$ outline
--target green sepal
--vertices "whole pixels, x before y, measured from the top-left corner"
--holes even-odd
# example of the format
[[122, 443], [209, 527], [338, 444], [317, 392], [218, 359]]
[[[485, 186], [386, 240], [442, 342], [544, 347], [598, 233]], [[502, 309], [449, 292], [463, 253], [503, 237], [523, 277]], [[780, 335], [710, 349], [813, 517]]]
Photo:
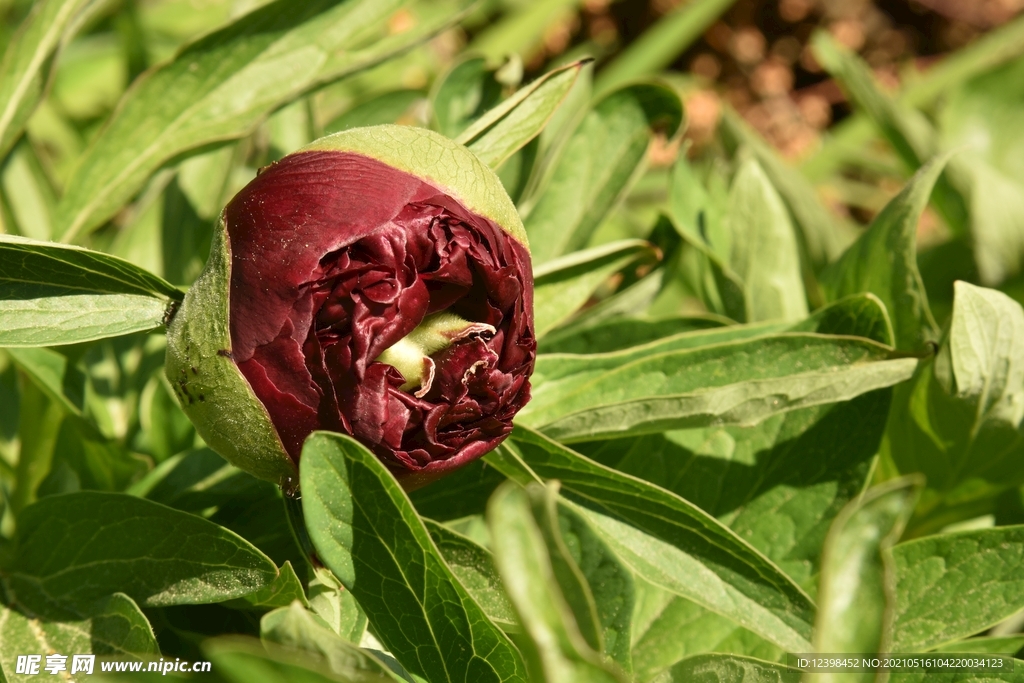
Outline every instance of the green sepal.
[[230, 257], [226, 236], [226, 227], [222, 218], [214, 235], [210, 256], [205, 269], [188, 292], [167, 328], [167, 351], [165, 372], [184, 411], [208, 445], [232, 464], [259, 478], [278, 484], [288, 490], [297, 487], [297, 470], [279, 438], [268, 413], [231, 357], [229, 305]]
[[335, 151], [361, 154], [416, 176], [439, 188], [476, 214], [492, 220], [510, 236], [529, 250], [526, 232], [516, 209], [496, 174], [467, 148], [433, 131], [409, 126], [381, 125], [352, 129], [322, 138], [300, 149], [296, 153], [315, 151]]

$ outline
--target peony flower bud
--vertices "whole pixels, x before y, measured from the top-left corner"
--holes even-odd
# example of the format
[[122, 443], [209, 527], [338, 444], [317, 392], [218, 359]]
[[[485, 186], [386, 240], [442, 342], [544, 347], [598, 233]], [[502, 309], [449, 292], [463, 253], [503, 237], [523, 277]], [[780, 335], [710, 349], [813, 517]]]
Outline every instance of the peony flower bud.
[[168, 327], [167, 374], [185, 410], [207, 443], [231, 462], [257, 476], [290, 486], [305, 437], [323, 429], [349, 434], [370, 448], [407, 488], [415, 488], [490, 451], [509, 434], [513, 417], [528, 400], [535, 355], [530, 257], [521, 220], [495, 174], [465, 148], [433, 132], [410, 127], [382, 126], [353, 130], [323, 138], [264, 169], [225, 208], [208, 263]]

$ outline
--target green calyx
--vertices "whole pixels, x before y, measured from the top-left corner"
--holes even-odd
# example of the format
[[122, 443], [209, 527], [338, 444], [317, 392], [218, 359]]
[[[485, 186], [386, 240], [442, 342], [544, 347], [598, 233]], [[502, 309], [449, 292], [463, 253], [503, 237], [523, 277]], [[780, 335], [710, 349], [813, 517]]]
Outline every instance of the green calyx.
[[351, 152], [372, 158], [423, 179], [459, 201], [462, 205], [476, 214], [492, 220], [507, 234], [529, 250], [526, 233], [518, 213], [497, 175], [467, 148], [435, 132], [410, 126], [381, 125], [349, 130], [322, 138], [296, 151], [298, 152], [323, 151]]
[[167, 329], [167, 353], [165, 371], [182, 408], [206, 443], [229, 462], [257, 477], [277, 484], [290, 491], [297, 485], [297, 469], [279, 438], [268, 413], [232, 359], [229, 323], [229, 290], [230, 256], [223, 220], [214, 236], [210, 258], [203, 272], [190, 289]]
[[400, 387], [404, 392], [420, 387], [414, 394], [418, 397], [422, 397], [429, 391], [433, 380], [435, 365], [431, 356], [447, 348], [456, 341], [477, 334], [494, 334], [495, 330], [491, 325], [466, 321], [451, 313], [441, 312], [426, 317], [413, 331], [383, 352], [375, 360], [392, 366], [399, 370], [407, 381]]

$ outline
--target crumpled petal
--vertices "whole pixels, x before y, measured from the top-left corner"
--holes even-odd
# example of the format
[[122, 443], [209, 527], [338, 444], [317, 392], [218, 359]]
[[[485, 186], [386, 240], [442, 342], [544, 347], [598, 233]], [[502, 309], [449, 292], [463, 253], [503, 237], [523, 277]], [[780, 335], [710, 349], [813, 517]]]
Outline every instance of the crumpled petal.
[[[230, 315], [233, 358], [266, 408], [289, 454], [297, 463], [305, 436], [317, 428], [346, 432], [367, 445], [399, 476], [425, 481], [488, 452], [510, 433], [513, 415], [528, 401], [536, 347], [532, 316], [532, 276], [528, 250], [487, 218], [473, 214], [447, 193], [417, 177], [359, 154], [336, 152], [300, 152], [266, 169], [229, 204], [224, 213], [232, 257]], [[468, 335], [432, 357], [433, 378], [420, 392], [401, 390], [405, 380], [397, 369], [374, 359], [413, 330], [427, 315], [444, 310], [495, 329], [493, 333]]]

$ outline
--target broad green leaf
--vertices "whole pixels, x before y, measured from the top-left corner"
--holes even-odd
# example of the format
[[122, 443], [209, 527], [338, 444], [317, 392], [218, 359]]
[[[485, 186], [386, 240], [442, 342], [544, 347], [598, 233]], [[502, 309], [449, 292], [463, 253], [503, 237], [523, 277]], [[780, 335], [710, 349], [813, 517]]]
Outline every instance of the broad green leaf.
[[543, 478], [560, 480], [569, 499], [585, 506], [575, 508], [613, 551], [632, 569], [652, 583], [691, 600], [730, 619], [773, 642], [796, 651], [809, 646], [813, 605], [804, 592], [782, 571], [718, 521], [689, 502], [659, 487], [600, 465], [535, 432], [517, 426], [512, 435], [514, 446], [529, 466]]
[[625, 436], [713, 424], [754, 424], [774, 414], [805, 407], [848, 400], [863, 393], [902, 382], [911, 376], [917, 363], [916, 359], [890, 359], [889, 348], [863, 339], [823, 335], [791, 333], [666, 352], [637, 358], [629, 356], [638, 350], [591, 356], [548, 356], [536, 365], [538, 378], [532, 401], [518, 416], [520, 423], [543, 431], [554, 438], [571, 441]]
[[898, 390], [888, 433], [888, 451], [899, 472], [923, 472], [929, 485], [919, 512], [923, 514], [941, 504], [940, 495], [950, 504], [965, 504], [991, 495], [998, 490], [1024, 482], [1022, 428], [1024, 409], [1024, 312], [1019, 304], [1000, 292], [956, 282], [951, 328], [935, 360], [922, 365], [912, 384]]
[[381, 39], [387, 21], [404, 3], [400, 0], [315, 0], [298, 6], [287, 0], [275, 0], [185, 47], [173, 60], [148, 72], [127, 92], [110, 121], [82, 158], [58, 209], [58, 225], [64, 242], [106, 221], [142, 187], [150, 175], [165, 164], [206, 146], [247, 136], [266, 115], [316, 87], [377, 64], [431, 37], [459, 16], [420, 22], [412, 29]]
[[3, 576], [6, 586], [21, 600], [56, 606], [98, 599], [120, 591], [145, 606], [158, 606], [217, 602], [251, 594], [273, 581], [279, 572], [269, 558], [235, 534], [204, 519], [126, 494], [84, 492], [44, 498], [19, 514], [17, 554]]
[[155, 329], [162, 326], [167, 302], [150, 296], [123, 294], [77, 294], [27, 299], [0, 299], [0, 314], [3, 318], [3, 324], [0, 328], [0, 346], [13, 347], [35, 347], [77, 343]]
[[656, 23], [644, 31], [636, 40], [629, 43], [624, 50], [601, 71], [596, 86], [598, 91], [603, 92], [638, 78], [647, 76], [666, 67], [687, 50], [692, 43], [723, 13], [734, 4], [735, 0], [698, 0], [676, 6]]
[[578, 61], [545, 74], [478, 118], [455, 139], [466, 146], [492, 168], [498, 168], [516, 152], [537, 136], [548, 122], [575, 83], [581, 69], [589, 61]]
[[275, 608], [281, 608], [296, 603], [304, 607], [308, 607], [308, 602], [302, 585], [290, 561], [286, 561], [280, 568], [278, 576], [270, 583], [255, 592], [235, 600], [231, 604], [242, 609], [248, 609], [265, 610]]
[[395, 678], [383, 663], [371, 654], [342, 639], [319, 618], [296, 602], [265, 614], [260, 620], [260, 632], [262, 640], [305, 652], [324, 659], [332, 672], [359, 682], [368, 673], [391, 679]]
[[750, 160], [741, 166], [733, 182], [726, 221], [732, 235], [729, 265], [742, 283], [746, 309], [745, 322], [776, 319], [791, 321], [807, 317], [807, 303], [801, 276], [799, 254], [794, 230], [781, 199], [756, 161]]
[[671, 668], [665, 676], [658, 678], [659, 683], [798, 683], [801, 679], [801, 671], [779, 664], [747, 657], [718, 654], [706, 654], [687, 658]]
[[895, 575], [895, 617], [892, 652], [912, 652], [929, 650], [981, 632], [1024, 608], [1024, 578], [1020, 571], [1024, 556], [1024, 526], [1012, 526], [931, 536], [895, 545], [892, 552]]
[[861, 494], [887, 423], [891, 392], [884, 390], [857, 397], [851, 401], [803, 409], [777, 415], [751, 427], [719, 427], [674, 431], [628, 439], [599, 442], [581, 450], [593, 458], [677, 494], [720, 520], [810, 591], [818, 574], [820, 550], [830, 523], [846, 503]]
[[758, 657], [764, 659], [779, 659], [782, 650], [745, 629], [739, 627], [733, 622], [688, 600], [657, 589], [649, 588], [658, 594], [658, 598], [665, 601], [652, 614], [652, 621], [645, 626], [634, 644], [633, 655], [635, 675], [641, 681], [657, 680], [656, 675], [683, 659], [706, 652], [729, 653]]
[[[83, 605], [63, 604], [55, 609], [47, 610], [36, 604], [7, 606], [0, 604], [0, 669], [11, 683], [28, 683], [38, 680], [38, 676], [16, 674], [16, 657], [20, 654], [85, 654], [106, 655], [125, 661], [145, 659], [160, 655], [152, 627], [134, 600], [122, 593], [114, 593], [108, 597]], [[67, 663], [70, 671], [71, 660], [70, 655]]]
[[557, 581], [543, 534], [533, 514], [527, 492], [509, 483], [500, 488], [488, 505], [488, 523], [496, 542], [495, 559], [507, 591], [522, 624], [530, 647], [526, 650], [531, 666], [531, 680], [553, 683], [592, 683], [609, 682], [624, 683], [626, 677], [602, 662], [600, 656], [589, 647], [577, 627]]
[[[859, 499], [848, 504], [833, 523], [823, 548], [822, 571], [818, 594], [819, 609], [815, 627], [814, 651], [822, 653], [881, 653], [897, 651], [892, 649], [893, 596], [896, 578], [889, 548], [900, 537], [918, 496], [918, 481], [903, 478], [871, 489]], [[823, 683], [830, 681], [875, 681], [874, 673], [829, 672], [809, 674], [807, 680]]]
[[352, 671], [340, 676], [332, 673], [327, 660], [312, 656], [307, 652], [297, 652], [291, 647], [284, 647], [250, 638], [230, 637], [207, 639], [202, 645], [202, 652], [212, 664], [211, 670], [220, 678], [228, 683], [251, 683], [255, 681], [262, 683], [393, 683], [395, 678], [384, 674], [378, 675], [368, 671]]
[[549, 331], [572, 316], [610, 276], [641, 260], [650, 260], [656, 257], [653, 246], [643, 240], [624, 240], [582, 251], [578, 251], [547, 262], [537, 268], [534, 273], [535, 334], [540, 339]]
[[543, 192], [524, 218], [534, 263], [540, 264], [586, 246], [593, 232], [625, 194], [643, 169], [648, 147], [656, 129], [671, 137], [679, 128], [682, 116], [681, 105], [677, 94], [663, 85], [637, 84], [614, 91], [599, 100], [577, 126], [555, 162]]
[[876, 217], [867, 231], [833, 264], [821, 276], [823, 288], [831, 299], [862, 292], [871, 292], [880, 298], [893, 318], [896, 347], [908, 350], [920, 350], [924, 344], [937, 338], [938, 328], [928, 307], [927, 294], [917, 267], [916, 244], [917, 224], [948, 157], [940, 157], [922, 168], [895, 198]]
[[582, 517], [558, 500], [556, 483], [543, 487], [529, 487], [529, 492], [534, 517], [544, 539], [554, 575], [580, 633], [590, 648], [611, 658], [629, 674], [632, 670], [631, 652], [632, 622], [635, 595], [632, 572], [622, 563]]
[[486, 614], [489, 619], [507, 632], [519, 631], [514, 611], [503, 589], [490, 552], [463, 535], [430, 520], [423, 520], [435, 545], [448, 566], [460, 582]]
[[435, 681], [524, 681], [526, 676], [521, 657], [506, 636], [491, 622], [442, 559], [427, 530], [392, 475], [372, 453], [352, 439], [334, 433], [319, 432], [306, 439], [300, 469], [303, 509], [309, 534], [322, 560], [353, 594], [372, 621], [378, 638], [408, 671]]
[[[495, 77], [495, 69], [488, 67], [488, 62], [484, 57], [472, 56], [458, 62], [435, 83], [431, 97], [433, 118], [437, 131], [448, 137], [456, 139], [486, 113], [501, 102], [504, 86]], [[466, 140], [458, 139], [462, 144], [466, 144]]]
[[308, 591], [311, 611], [321, 619], [336, 633], [348, 642], [359, 643], [365, 633], [368, 621], [366, 616], [357, 603], [351, 592], [346, 589], [328, 569], [320, 567], [314, 569], [314, 578], [309, 582]]
[[785, 203], [799, 232], [804, 251], [815, 270], [836, 259], [852, 239], [851, 231], [842, 229], [837, 220], [824, 205], [813, 186], [799, 170], [791, 167], [779, 157], [776, 151], [732, 109], [726, 107], [721, 118], [721, 130], [726, 140], [751, 151]]
[[554, 330], [539, 341], [538, 350], [542, 353], [567, 353], [576, 354], [612, 352], [657, 341], [663, 338], [701, 330], [718, 328], [726, 325], [726, 320], [712, 315], [700, 316], [695, 315], [653, 319], [643, 318], [616, 318], [579, 329], [572, 326], [565, 334], [562, 329]]
[[66, 29], [83, 6], [87, 5], [87, 0], [47, 0], [35, 4], [30, 14], [23, 22], [15, 36], [7, 46], [0, 64], [0, 160], [4, 157], [20, 134], [43, 94], [44, 87], [51, 58], [58, 47]]
[[8, 235], [0, 235], [0, 292], [5, 300], [27, 300], [73, 294], [124, 294], [167, 298], [181, 301], [183, 293], [160, 278], [128, 262], [113, 256], [79, 247], [35, 240]]

